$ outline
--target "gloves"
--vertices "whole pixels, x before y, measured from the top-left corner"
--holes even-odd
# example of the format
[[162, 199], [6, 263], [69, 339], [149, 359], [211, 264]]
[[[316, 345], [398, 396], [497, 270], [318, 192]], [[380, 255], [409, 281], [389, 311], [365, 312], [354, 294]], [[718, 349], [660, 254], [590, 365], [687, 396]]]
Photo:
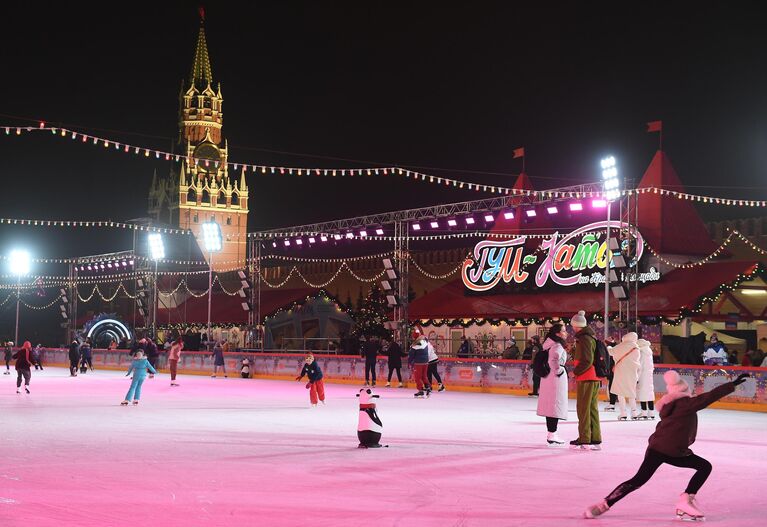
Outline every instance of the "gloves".
[[310, 389], [312, 383], [310, 382], [312, 381], [308, 382], [307, 382], [305, 386], [306, 389]]
[[742, 373], [733, 381], [733, 385], [737, 386], [745, 382], [745, 380], [751, 376], [747, 373]]

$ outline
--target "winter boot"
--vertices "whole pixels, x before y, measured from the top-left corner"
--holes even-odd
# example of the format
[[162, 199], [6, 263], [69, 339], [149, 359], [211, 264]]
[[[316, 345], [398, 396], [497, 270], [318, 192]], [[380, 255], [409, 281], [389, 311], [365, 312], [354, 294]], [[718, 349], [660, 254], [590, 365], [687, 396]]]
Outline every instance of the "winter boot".
[[683, 520], [688, 519], [696, 521], [706, 520], [703, 512], [698, 509], [695, 500], [695, 494], [682, 493], [676, 505], [676, 513], [679, 519]]
[[608, 511], [610, 508], [606, 501], [602, 499], [602, 501], [587, 508], [584, 513], [584, 517], [588, 519], [593, 519]]
[[562, 445], [566, 442], [559, 436], [558, 436], [557, 432], [548, 432], [547, 435], [547, 443], [550, 445]]

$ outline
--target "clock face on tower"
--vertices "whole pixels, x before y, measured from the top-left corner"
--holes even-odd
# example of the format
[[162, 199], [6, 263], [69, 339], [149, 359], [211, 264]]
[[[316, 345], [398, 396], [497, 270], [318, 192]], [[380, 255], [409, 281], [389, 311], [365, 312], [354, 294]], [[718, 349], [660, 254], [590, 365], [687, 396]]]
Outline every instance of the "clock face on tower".
[[207, 173], [213, 173], [217, 172], [220, 165], [221, 155], [217, 147], [211, 143], [202, 143], [195, 148], [193, 155], [199, 169]]

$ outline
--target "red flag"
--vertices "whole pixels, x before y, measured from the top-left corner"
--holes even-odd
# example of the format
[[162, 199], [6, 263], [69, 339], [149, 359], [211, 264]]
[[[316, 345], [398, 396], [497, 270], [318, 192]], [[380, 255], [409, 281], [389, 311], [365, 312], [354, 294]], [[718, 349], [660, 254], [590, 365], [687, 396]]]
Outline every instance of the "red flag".
[[653, 121], [647, 123], [647, 132], [661, 132], [662, 130], [662, 121]]
[[513, 150], [513, 159], [519, 158], [525, 156], [525, 149], [523, 148], [518, 148]]

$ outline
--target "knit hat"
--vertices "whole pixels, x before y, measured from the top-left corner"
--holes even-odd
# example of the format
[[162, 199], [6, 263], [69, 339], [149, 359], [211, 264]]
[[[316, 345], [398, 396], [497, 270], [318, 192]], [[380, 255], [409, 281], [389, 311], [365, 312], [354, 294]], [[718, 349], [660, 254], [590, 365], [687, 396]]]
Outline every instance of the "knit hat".
[[582, 328], [587, 326], [587, 322], [585, 316], [585, 311], [582, 310], [572, 317], [570, 322], [571, 326], [576, 327]]
[[690, 390], [689, 386], [676, 370], [670, 370], [665, 372], [663, 376], [666, 384], [667, 392], [670, 394], [674, 393], [689, 392]]

